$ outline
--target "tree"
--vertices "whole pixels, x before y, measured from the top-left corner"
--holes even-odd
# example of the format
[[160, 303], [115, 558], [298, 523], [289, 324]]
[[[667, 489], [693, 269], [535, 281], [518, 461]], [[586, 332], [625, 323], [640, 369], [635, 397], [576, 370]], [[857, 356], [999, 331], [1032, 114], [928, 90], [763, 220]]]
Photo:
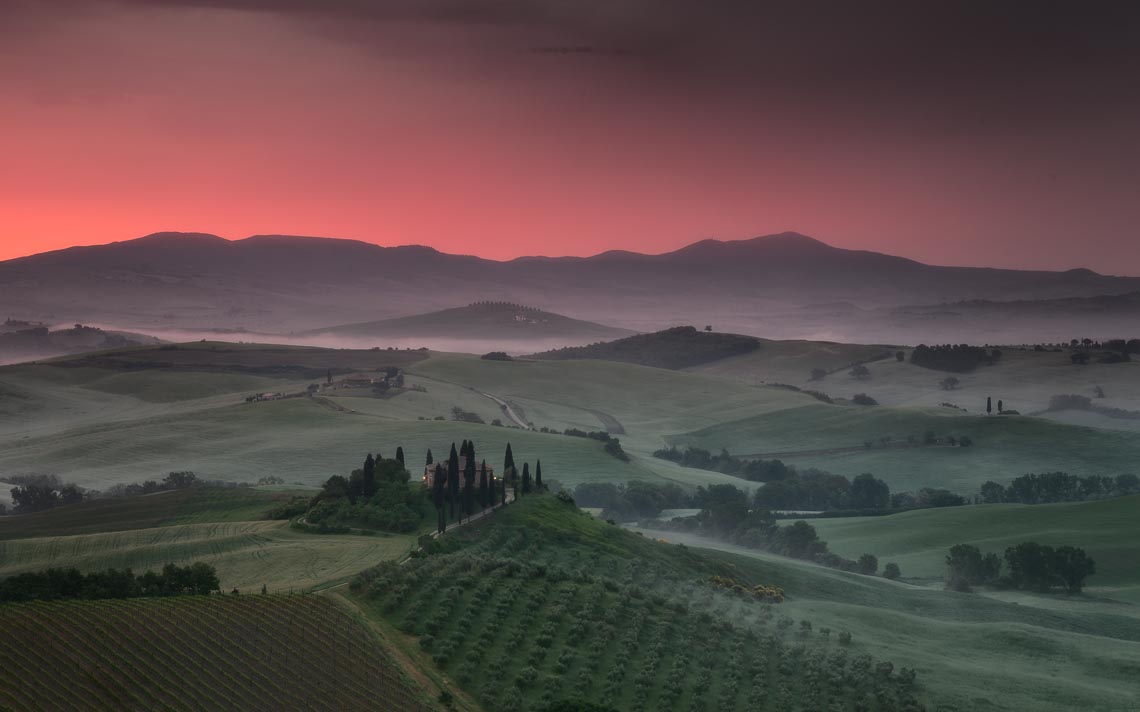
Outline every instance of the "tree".
[[864, 364], [858, 364], [853, 367], [849, 373], [852, 376], [858, 380], [862, 381], [871, 378], [871, 372]]
[[969, 591], [971, 586], [991, 583], [997, 579], [1000, 573], [1000, 561], [995, 554], [991, 553], [983, 556], [976, 546], [965, 544], [958, 544], [951, 548], [946, 558], [947, 570], [947, 588], [960, 591]]
[[488, 494], [488, 480], [485, 459], [481, 464], [479, 471], [478, 498], [480, 507], [485, 508], [489, 505]]
[[508, 441], [506, 448], [504, 459], [503, 478], [504, 484], [510, 482], [513, 487], [517, 487], [515, 473], [515, 462], [511, 445]]
[[706, 325], [703, 329], [707, 332], [711, 332], [714, 330], [713, 329], [712, 325]]
[[876, 400], [865, 393], [856, 393], [851, 399], [854, 404], [864, 406], [875, 406], [879, 404]]
[[883, 481], [876, 478], [871, 473], [864, 473], [857, 476], [852, 480], [849, 492], [849, 499], [848, 506], [855, 509], [883, 509], [888, 507], [890, 503], [890, 493], [889, 486]]
[[469, 518], [474, 513], [475, 488], [476, 474], [477, 469], [473, 459], [469, 458], [465, 462], [463, 477], [464, 477], [464, 486], [462, 500], [464, 511]]
[[376, 461], [370, 452], [364, 462], [363, 468], [362, 489], [361, 493], [365, 499], [369, 499], [376, 493]]
[[1087, 365], [1090, 360], [1090, 355], [1085, 352], [1078, 352], [1070, 355], [1071, 362], [1075, 365]]
[[1005, 488], [1000, 484], [991, 480], [984, 483], [980, 489], [980, 495], [982, 502], [988, 504], [1001, 503], [1005, 501]]
[[1025, 542], [1012, 547], [1007, 548], [1005, 552], [1005, 559], [1010, 571], [1009, 577], [1012, 584], [1018, 588], [1027, 588], [1037, 590], [1046, 590], [1051, 586], [1050, 558], [1045, 548], [1035, 542]]
[[875, 575], [878, 569], [878, 558], [871, 554], [867, 553], [861, 555], [857, 563], [858, 572], [865, 575]]
[[529, 466], [529, 463], [524, 463], [522, 471], [522, 494], [529, 494], [532, 488], [531, 477]]
[[951, 391], [956, 389], [960, 383], [959, 379], [953, 376], [949, 376], [940, 382], [940, 387], [946, 391]]
[[541, 461], [537, 459], [536, 463], [535, 474], [535, 487], [536, 491], [540, 492], [545, 491], [545, 487], [542, 481]]
[[455, 519], [455, 508], [459, 493], [459, 479], [460, 475], [459, 466], [459, 456], [453, 442], [448, 460], [447, 471], [448, 494], [450, 501], [450, 514], [452, 519]]
[[1004, 405], [1003, 401], [999, 399], [997, 408], [999, 414], [1003, 412], [1004, 412]]
[[446, 474], [441, 464], [437, 464], [434, 471], [433, 478], [433, 488], [434, 502], [437, 512], [437, 530], [441, 533], [445, 532], [446, 528], [445, 503], [445, 492]]
[[987, 396], [986, 406], [986, 410], [987, 414], [992, 414], [992, 397]]
[[434, 463], [433, 458], [432, 452], [431, 452], [430, 447], [427, 451], [426, 456], [425, 467], [429, 467]]
[[398, 446], [396, 451], [395, 458], [400, 464], [402, 466], [406, 468], [405, 457], [404, 452], [402, 446]]
[[900, 569], [897, 563], [891, 562], [885, 565], [883, 572], [883, 577], [892, 580], [897, 580], [901, 575]]
[[896, 361], [900, 362], [904, 362], [906, 357], [904, 351], [900, 350], [895, 352]]
[[1083, 587], [1084, 579], [1095, 573], [1096, 569], [1094, 560], [1087, 556], [1083, 549], [1076, 548], [1069, 546], [1061, 546], [1047, 554], [1050, 567], [1055, 577], [1061, 581], [1069, 593], [1079, 593]]
[[816, 381], [824, 379], [827, 375], [827, 371], [824, 369], [816, 367], [811, 370], [811, 380]]
[[169, 472], [163, 480], [163, 483], [166, 487], [174, 489], [181, 489], [193, 486], [197, 483], [197, 478], [194, 472], [190, 471], [182, 471], [178, 472]]

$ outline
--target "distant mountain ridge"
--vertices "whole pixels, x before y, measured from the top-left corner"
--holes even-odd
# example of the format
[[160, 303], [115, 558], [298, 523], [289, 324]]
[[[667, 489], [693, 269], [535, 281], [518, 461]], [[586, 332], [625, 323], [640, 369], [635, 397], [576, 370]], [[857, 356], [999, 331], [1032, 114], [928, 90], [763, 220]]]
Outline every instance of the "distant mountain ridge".
[[[716, 326], [779, 338], [807, 336], [785, 312], [815, 304], [846, 302], [863, 310], [982, 299], [1003, 301], [1080, 298], [1140, 291], [1140, 278], [1106, 276], [1082, 269], [1059, 272], [932, 266], [897, 256], [837, 248], [795, 232], [734, 241], [704, 240], [664, 254], [612, 251], [589, 257], [520, 257], [506, 262], [446, 253], [424, 246], [385, 247], [353, 240], [264, 235], [233, 241], [202, 233], [158, 233], [135, 240], [90, 247], [77, 247], [0, 262], [0, 299], [12, 317], [46, 321], [84, 321], [157, 331], [167, 328], [240, 328], [281, 333], [381, 320], [484, 300], [525, 303], [607, 324], [648, 332], [671, 324], [715, 322]], [[817, 315], [809, 329], [838, 336], [854, 327], [849, 315]]]

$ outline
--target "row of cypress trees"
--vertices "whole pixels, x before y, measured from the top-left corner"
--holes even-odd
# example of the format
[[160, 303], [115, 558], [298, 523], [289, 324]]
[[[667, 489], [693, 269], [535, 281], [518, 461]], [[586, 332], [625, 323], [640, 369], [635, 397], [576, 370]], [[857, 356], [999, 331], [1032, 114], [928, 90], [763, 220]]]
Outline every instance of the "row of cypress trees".
[[[476, 503], [482, 509], [495, 506], [497, 500], [502, 505], [507, 504], [507, 492], [508, 484], [513, 488], [516, 497], [544, 489], [541, 471], [541, 461], [536, 462], [535, 476], [532, 483], [529, 464], [524, 462], [520, 484], [510, 442], [506, 446], [503, 473], [496, 486], [496, 479], [488, 472], [485, 459], [476, 467], [476, 452], [474, 442], [465, 439], [458, 450], [453, 442], [446, 464], [442, 462], [435, 463], [430, 448], [426, 456], [426, 468], [435, 465], [433, 480], [433, 501], [436, 507], [438, 520], [437, 528], [440, 533], [445, 532], [448, 519], [455, 520], [457, 506], [459, 510], [458, 522], [474, 514]], [[463, 473], [460, 472], [460, 456], [464, 457]], [[463, 487], [459, 484], [463, 477]]]

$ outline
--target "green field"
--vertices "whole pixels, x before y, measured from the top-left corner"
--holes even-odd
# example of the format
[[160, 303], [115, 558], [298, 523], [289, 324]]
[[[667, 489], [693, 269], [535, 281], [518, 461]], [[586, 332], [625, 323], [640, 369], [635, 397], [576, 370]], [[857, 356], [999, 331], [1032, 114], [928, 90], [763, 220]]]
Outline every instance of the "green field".
[[343, 534], [315, 535], [291, 529], [288, 521], [269, 521], [264, 518], [270, 506], [298, 493], [280, 489], [196, 487], [187, 489], [125, 498], [97, 500], [32, 514], [0, 518], [0, 577], [52, 567], [74, 567], [84, 571], [130, 568], [139, 573], [161, 569], [166, 563], [187, 564], [200, 560], [215, 567], [224, 590], [259, 591], [264, 585], [271, 591], [301, 591], [350, 576], [378, 562], [403, 557], [413, 545], [413, 535], [378, 534], [371, 536]]
[[283, 709], [412, 711], [434, 709], [425, 693], [406, 676], [381, 643], [359, 619], [326, 597], [312, 595], [278, 596], [257, 595], [14, 604], [0, 605], [0, 707], [7, 710], [279, 710]]
[[831, 549], [844, 556], [856, 556], [865, 551], [875, 552], [882, 559], [898, 562], [907, 577], [942, 579], [945, 573], [944, 559], [948, 548], [959, 543], [971, 543], [985, 552], [1003, 553], [1006, 548], [1024, 541], [1036, 541], [1043, 544], [1076, 546], [1085, 549], [1097, 562], [1097, 573], [1089, 579], [1086, 592], [1091, 595], [1140, 602], [1140, 505], [1140, 495], [1101, 501], [1040, 505], [1001, 504], [920, 510], [882, 517], [811, 520], [823, 539], [829, 541]]

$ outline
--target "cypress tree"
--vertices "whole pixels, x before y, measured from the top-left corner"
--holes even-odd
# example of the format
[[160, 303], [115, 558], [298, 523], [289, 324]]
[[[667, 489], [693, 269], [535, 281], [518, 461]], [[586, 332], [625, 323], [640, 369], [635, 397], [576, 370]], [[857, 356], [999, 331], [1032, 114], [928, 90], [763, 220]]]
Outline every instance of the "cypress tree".
[[529, 463], [524, 463], [522, 471], [522, 494], [529, 494], [531, 491], [531, 477], [529, 467]]
[[987, 396], [987, 400], [986, 407], [987, 414], [991, 414], [992, 412], [992, 401], [991, 397]]
[[999, 413], [1002, 413], [1004, 409], [1003, 405], [1003, 401], [999, 399], [997, 408]]
[[504, 505], [507, 503], [506, 490], [506, 481], [505, 476], [502, 478], [500, 478], [500, 482], [499, 487], [501, 495], [501, 504]]
[[398, 446], [396, 452], [395, 459], [400, 463], [402, 467], [406, 468], [405, 458], [403, 450], [401, 446]]
[[535, 488], [539, 493], [545, 490], [542, 480], [541, 461], [537, 459], [536, 463], [535, 474]]
[[443, 469], [442, 465], [437, 464], [434, 471], [433, 482], [433, 486], [434, 500], [437, 511], [437, 530], [441, 533], [445, 531], [446, 527], [445, 504], [445, 479], [446, 475]]
[[370, 452], [364, 461], [363, 470], [362, 493], [365, 498], [370, 498], [376, 493], [375, 467], [376, 461]]
[[509, 481], [514, 485], [515, 475], [515, 464], [512, 449], [510, 444], [508, 441], [504, 458], [503, 478], [504, 484]]
[[480, 508], [486, 508], [488, 504], [488, 487], [486, 466], [485, 459], [481, 464], [480, 468], [479, 483], [479, 488], [478, 493]]
[[459, 492], [459, 457], [453, 442], [450, 452], [447, 469], [447, 479], [451, 504], [450, 508], [451, 518], [455, 520], [455, 507]]
[[434, 462], [432, 453], [429, 447], [427, 451], [426, 458], [425, 467], [432, 465]]
[[496, 488], [494, 474], [490, 474], [487, 479], [487, 506], [493, 507], [496, 502]]
[[469, 517], [473, 514], [474, 506], [475, 490], [476, 468], [473, 459], [467, 459], [464, 470], [464, 488], [462, 500], [465, 513]]

